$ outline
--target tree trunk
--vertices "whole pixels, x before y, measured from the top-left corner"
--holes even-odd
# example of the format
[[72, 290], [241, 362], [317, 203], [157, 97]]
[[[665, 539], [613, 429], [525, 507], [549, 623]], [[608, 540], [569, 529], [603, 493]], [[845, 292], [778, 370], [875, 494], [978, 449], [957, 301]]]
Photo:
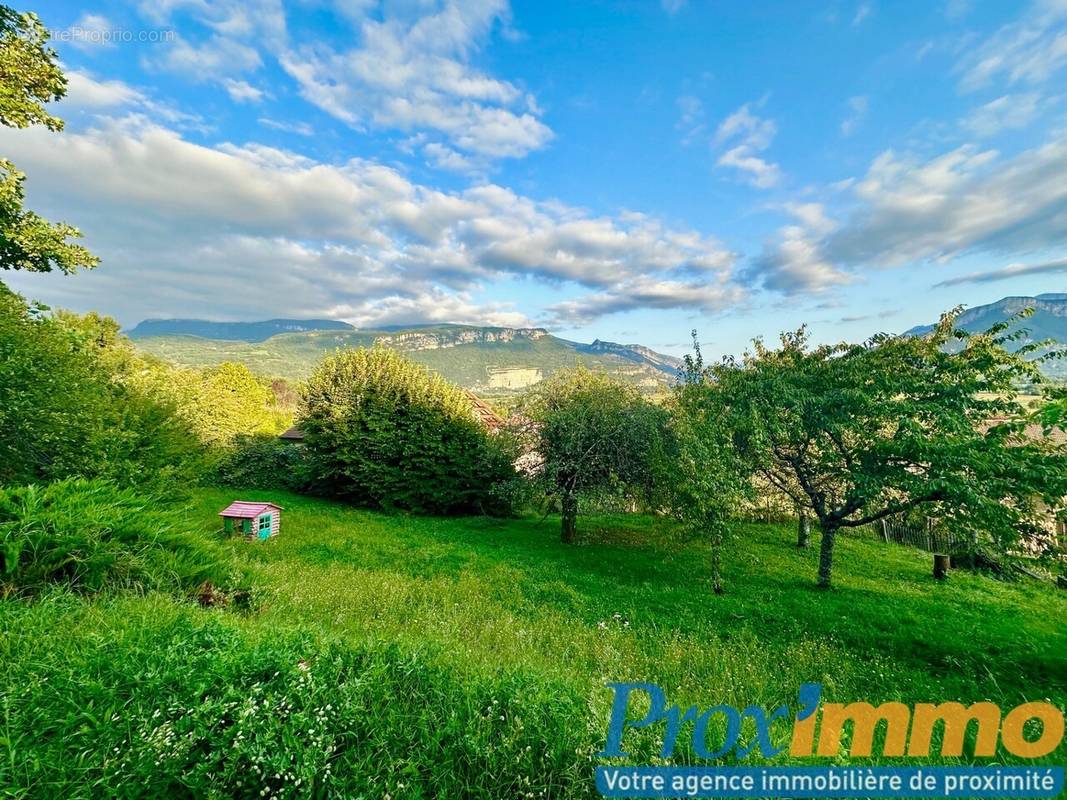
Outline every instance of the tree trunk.
[[831, 581], [833, 550], [837, 531], [837, 527], [829, 527], [823, 526], [820, 550], [818, 577], [818, 587], [825, 589], [831, 588]]
[[714, 594], [719, 595], [723, 594], [723, 588], [721, 576], [721, 537], [717, 536], [712, 538], [711, 566], [712, 572], [712, 585]]
[[945, 579], [948, 573], [950, 564], [950, 556], [945, 554], [934, 553], [933, 577], [936, 579]]
[[574, 543], [576, 539], [576, 521], [578, 510], [578, 499], [576, 495], [572, 493], [567, 493], [562, 496], [561, 503], [561, 541], [566, 544]]
[[810, 546], [810, 519], [803, 510], [799, 513], [798, 528], [797, 548], [806, 548]]

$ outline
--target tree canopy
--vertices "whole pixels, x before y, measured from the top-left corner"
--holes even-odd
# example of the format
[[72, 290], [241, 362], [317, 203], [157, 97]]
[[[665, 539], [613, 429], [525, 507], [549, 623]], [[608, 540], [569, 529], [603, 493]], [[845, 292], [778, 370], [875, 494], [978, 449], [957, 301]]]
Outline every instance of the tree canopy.
[[[19, 12], [0, 4], [0, 124], [17, 129], [39, 124], [53, 131], [61, 131], [64, 123], [45, 109], [43, 104], [61, 99], [66, 93], [66, 81], [59, 67], [55, 51], [48, 46], [49, 33], [35, 14]], [[56, 269], [69, 274], [80, 267], [93, 268], [99, 260], [85, 248], [68, 240], [82, 236], [78, 229], [64, 223], [52, 223], [24, 208], [24, 175], [8, 160], [0, 158], [0, 269], [46, 272]]]
[[30, 483], [78, 476], [111, 478], [125, 484], [187, 480], [199, 467], [199, 443], [190, 428], [178, 417], [173, 396], [164, 391], [169, 368], [140, 358], [126, 339], [118, 335], [118, 325], [113, 320], [93, 314], [82, 317], [69, 313], [49, 314], [44, 306], [32, 305], [0, 284], [0, 483]]
[[664, 464], [666, 474], [661, 479], [670, 514], [679, 521], [690, 537], [708, 541], [712, 552], [712, 588], [717, 595], [723, 591], [721, 571], [721, 549], [731, 534], [739, 505], [754, 492], [750, 477], [752, 470], [741, 450], [735, 447], [730, 422], [730, 408], [726, 396], [716, 384], [708, 381], [708, 374], [694, 330], [694, 353], [685, 357], [685, 369], [670, 401], [671, 448]]
[[822, 531], [818, 583], [830, 587], [835, 537], [840, 529], [857, 527], [921, 506], [932, 506], [958, 530], [1006, 549], [1036, 531], [1034, 509], [1042, 502], [1054, 505], [1067, 493], [1067, 465], [1063, 453], [1020, 435], [1028, 417], [1014, 390], [1021, 381], [1041, 382], [1035, 363], [1023, 359], [1040, 345], [1026, 345], [1014, 354], [1006, 350], [1008, 322], [980, 334], [969, 334], [953, 327], [958, 311], [947, 314], [927, 337], [879, 335], [864, 343], [809, 347], [805, 330], [783, 335], [777, 350], [759, 343], [740, 362], [727, 360], [709, 370], [708, 392], [721, 393], [724, 423], [733, 433], [734, 444], [757, 473], [818, 518]]
[[646, 493], [654, 488], [654, 476], [666, 428], [666, 412], [645, 401], [633, 386], [580, 366], [570, 370], [563, 370], [535, 387], [525, 399], [523, 413], [532, 423], [536, 449], [543, 459], [543, 477], [549, 490], [559, 497], [562, 512], [561, 537], [564, 542], [575, 541], [579, 498], [586, 492], [619, 490], [630, 493]]

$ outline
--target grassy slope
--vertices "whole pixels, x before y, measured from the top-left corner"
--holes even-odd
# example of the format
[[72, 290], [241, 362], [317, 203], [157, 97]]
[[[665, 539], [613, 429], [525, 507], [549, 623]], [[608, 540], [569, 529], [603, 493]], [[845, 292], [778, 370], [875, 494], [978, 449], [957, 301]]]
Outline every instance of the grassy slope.
[[[297, 496], [243, 492], [251, 498], [272, 496], [286, 506], [281, 537], [265, 545], [233, 543], [234, 556], [257, 564], [265, 603], [253, 616], [198, 609], [160, 597], [83, 602], [62, 595], [34, 604], [0, 602], [0, 785], [33, 786], [36, 794], [78, 795], [74, 788], [135, 780], [138, 791], [243, 794], [255, 767], [276, 772], [279, 797], [313, 784], [350, 796], [590, 796], [593, 755], [603, 741], [609, 699], [604, 680], [647, 680], [661, 683], [675, 702], [775, 705], [793, 700], [799, 682], [822, 681], [826, 700], [994, 700], [1006, 708], [1030, 698], [1067, 704], [1067, 595], [1034, 583], [1007, 584], [961, 573], [942, 585], [930, 579], [928, 555], [861, 539], [841, 542], [835, 592], [812, 590], [816, 554], [791, 547], [791, 530], [751, 525], [726, 560], [728, 595], [716, 598], [707, 593], [705, 548], [672, 541], [660, 522], [642, 518], [601, 518], [584, 522], [596, 546], [564, 547], [557, 542], [556, 521], [387, 517]], [[232, 492], [198, 493], [195, 515], [207, 536]], [[651, 756], [652, 741], [647, 737], [627, 740], [639, 760]]]
[[[204, 339], [190, 336], [162, 336], [137, 339], [136, 344], [145, 351], [174, 362], [189, 366], [211, 366], [226, 361], [236, 361], [263, 375], [299, 379], [305, 379], [323, 355], [340, 347], [358, 347], [371, 345], [375, 334], [316, 331], [279, 335], [258, 343]], [[411, 358], [440, 373], [450, 381], [469, 387], [481, 386], [487, 382], [486, 367], [540, 367], [546, 376], [557, 369], [581, 363], [614, 371], [633, 372], [637, 365], [615, 354], [581, 354], [565, 341], [550, 335], [536, 340], [520, 338], [510, 342], [466, 344], [454, 347], [408, 352]], [[641, 377], [654, 377], [666, 383], [668, 376], [651, 368], [644, 368]]]

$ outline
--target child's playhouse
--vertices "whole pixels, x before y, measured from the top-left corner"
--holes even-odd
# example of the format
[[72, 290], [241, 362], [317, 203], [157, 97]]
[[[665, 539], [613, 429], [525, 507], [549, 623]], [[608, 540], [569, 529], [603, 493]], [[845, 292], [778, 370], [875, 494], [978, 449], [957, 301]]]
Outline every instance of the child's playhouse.
[[282, 507], [269, 502], [235, 501], [218, 513], [223, 519], [224, 532], [228, 534], [239, 532], [248, 538], [265, 540], [278, 534], [280, 527], [280, 514]]

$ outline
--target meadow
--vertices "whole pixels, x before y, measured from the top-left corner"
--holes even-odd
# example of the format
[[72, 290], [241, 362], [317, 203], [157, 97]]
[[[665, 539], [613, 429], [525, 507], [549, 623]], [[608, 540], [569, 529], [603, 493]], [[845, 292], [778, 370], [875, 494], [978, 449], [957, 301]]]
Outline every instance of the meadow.
[[[1008, 582], [957, 572], [944, 584], [932, 580], [928, 554], [855, 536], [842, 540], [834, 591], [813, 589], [816, 553], [796, 548], [790, 526], [745, 524], [724, 554], [727, 594], [713, 597], [707, 583], [709, 551], [701, 541], [685, 541], [668, 521], [646, 516], [582, 517], [583, 547], [560, 544], [557, 517], [505, 519], [386, 515], [283, 492], [195, 490], [188, 518], [201, 537], [218, 536], [217, 511], [234, 498], [273, 499], [285, 507], [281, 536], [264, 544], [232, 540], [224, 546], [235, 568], [252, 570], [257, 588], [250, 608], [208, 608], [164, 594], [107, 593], [86, 599], [58, 589], [27, 600], [0, 600], [0, 797], [117, 796], [444, 798], [589, 797], [612, 699], [606, 681], [650, 681], [660, 684], [673, 702], [768, 706], [794, 702], [801, 682], [822, 682], [826, 701], [995, 701], [1006, 709], [1031, 699], [1067, 706], [1067, 594], [1032, 580]], [[626, 737], [636, 763], [656, 762], [657, 736], [641, 731]], [[1063, 746], [1046, 760], [1063, 763]]]

